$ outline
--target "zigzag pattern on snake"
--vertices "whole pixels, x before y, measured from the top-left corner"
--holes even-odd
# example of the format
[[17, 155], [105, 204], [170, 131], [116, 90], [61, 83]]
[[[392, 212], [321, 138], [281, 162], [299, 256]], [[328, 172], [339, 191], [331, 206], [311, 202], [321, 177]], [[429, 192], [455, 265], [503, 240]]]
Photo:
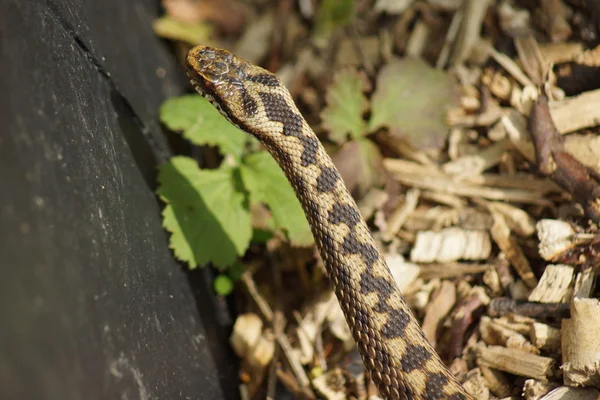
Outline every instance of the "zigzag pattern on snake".
[[197, 46], [188, 53], [186, 64], [189, 78], [197, 91], [210, 101], [230, 122], [258, 139], [277, 161], [293, 187], [307, 217], [329, 277], [364, 362], [381, 394], [388, 399], [441, 399], [464, 400], [472, 399], [447, 369], [426, 339], [400, 292], [359, 211], [332, 161], [314, 133], [298, 110], [288, 91], [275, 75], [232, 54], [226, 50]]

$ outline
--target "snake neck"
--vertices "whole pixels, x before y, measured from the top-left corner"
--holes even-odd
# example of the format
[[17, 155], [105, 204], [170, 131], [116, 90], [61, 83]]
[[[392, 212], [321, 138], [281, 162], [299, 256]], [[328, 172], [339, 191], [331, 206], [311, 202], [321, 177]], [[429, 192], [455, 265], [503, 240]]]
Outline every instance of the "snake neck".
[[346, 187], [337, 169], [314, 133], [303, 119], [300, 131], [293, 135], [282, 133], [286, 131], [285, 118], [278, 118], [284, 122], [281, 135], [258, 136], [281, 167], [293, 187], [306, 215], [330, 280], [363, 359], [382, 395], [390, 399], [471, 399], [446, 368], [424, 336], [416, 320], [406, 303], [355, 202]]

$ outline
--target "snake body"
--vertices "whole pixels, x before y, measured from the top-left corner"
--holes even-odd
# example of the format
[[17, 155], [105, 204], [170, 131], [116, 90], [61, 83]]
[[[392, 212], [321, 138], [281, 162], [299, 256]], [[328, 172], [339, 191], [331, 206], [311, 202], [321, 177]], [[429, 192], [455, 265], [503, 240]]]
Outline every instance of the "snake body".
[[471, 398], [448, 370], [427, 340], [406, 303], [341, 176], [315, 134], [301, 115], [287, 90], [277, 76], [232, 54], [227, 50], [198, 46], [189, 51], [186, 61], [188, 75], [196, 90], [213, 104], [231, 123], [257, 138], [276, 160], [292, 185], [305, 213], [335, 292], [364, 362], [381, 394], [388, 399], [441, 399], [466, 400]]

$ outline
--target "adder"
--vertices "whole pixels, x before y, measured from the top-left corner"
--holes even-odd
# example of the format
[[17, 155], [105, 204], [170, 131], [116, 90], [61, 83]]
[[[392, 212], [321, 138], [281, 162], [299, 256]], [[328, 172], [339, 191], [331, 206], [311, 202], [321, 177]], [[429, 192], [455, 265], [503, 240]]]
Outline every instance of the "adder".
[[299, 112], [289, 92], [275, 74], [235, 56], [227, 50], [198, 46], [189, 51], [186, 61], [187, 72], [191, 82], [198, 92], [207, 99], [234, 125], [257, 138], [276, 160], [293, 187], [306, 215], [328, 275], [366, 367], [382, 395], [389, 399], [439, 399], [466, 400], [472, 398], [450, 373], [425, 337], [404, 299], [340, 174], [313, 131]]

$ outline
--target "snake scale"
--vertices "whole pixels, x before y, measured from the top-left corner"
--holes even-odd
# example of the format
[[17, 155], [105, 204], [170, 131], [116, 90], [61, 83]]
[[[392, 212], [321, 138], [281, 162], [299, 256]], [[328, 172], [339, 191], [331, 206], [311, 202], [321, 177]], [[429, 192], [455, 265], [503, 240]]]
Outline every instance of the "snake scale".
[[275, 74], [248, 62], [226, 50], [202, 46], [197, 46], [189, 51], [186, 60], [187, 73], [195, 89], [207, 99], [234, 125], [257, 138], [276, 160], [293, 187], [307, 217], [329, 277], [364, 362], [381, 394], [387, 399], [442, 399], [463, 400], [472, 399], [450, 373], [427, 340], [406, 303], [341, 176], [315, 134], [299, 112], [290, 94]]

